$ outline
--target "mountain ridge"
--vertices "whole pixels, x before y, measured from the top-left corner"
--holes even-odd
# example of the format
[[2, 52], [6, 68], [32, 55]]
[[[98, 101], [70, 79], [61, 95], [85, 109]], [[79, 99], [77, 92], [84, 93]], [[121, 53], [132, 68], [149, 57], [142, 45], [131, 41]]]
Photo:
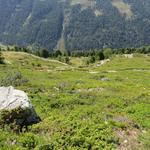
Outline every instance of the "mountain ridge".
[[71, 0], [27, 0], [11, 0], [3, 1], [5, 0], [0, 0], [0, 42], [4, 44], [24, 46], [32, 47], [33, 49], [40, 48], [46, 48], [51, 51], [56, 49], [63, 50], [80, 50], [99, 49], [107, 47], [114, 48], [134, 47], [138, 47], [144, 45], [150, 45], [150, 1], [146, 0], [142, 1], [143, 0], [104, 0], [77, 0], [79, 1]]

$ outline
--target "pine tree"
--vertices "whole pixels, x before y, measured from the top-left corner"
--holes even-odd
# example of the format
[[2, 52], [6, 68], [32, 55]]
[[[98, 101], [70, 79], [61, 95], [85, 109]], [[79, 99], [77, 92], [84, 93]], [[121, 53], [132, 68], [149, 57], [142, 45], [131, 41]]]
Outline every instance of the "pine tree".
[[49, 56], [49, 51], [47, 49], [43, 49], [41, 52], [41, 57], [48, 58]]
[[57, 50], [54, 54], [55, 57], [62, 56], [62, 54], [60, 50]]
[[1, 51], [0, 52], [0, 64], [4, 64], [4, 58]]
[[65, 59], [65, 63], [69, 64], [70, 62], [70, 60], [68, 56], [66, 56]]
[[91, 62], [89, 63], [95, 63], [96, 59], [95, 60], [95, 56], [91, 56], [89, 61]]
[[100, 51], [98, 54], [99, 60], [104, 60], [105, 58], [105, 57], [103, 53], [103, 52]]
[[110, 58], [113, 53], [113, 52], [111, 48], [108, 48], [104, 49], [103, 53], [106, 59]]

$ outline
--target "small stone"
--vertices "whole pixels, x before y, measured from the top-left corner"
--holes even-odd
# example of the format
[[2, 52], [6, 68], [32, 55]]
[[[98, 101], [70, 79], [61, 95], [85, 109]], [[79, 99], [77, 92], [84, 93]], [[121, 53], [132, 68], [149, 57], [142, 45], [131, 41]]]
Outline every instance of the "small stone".
[[128, 144], [128, 140], [124, 140], [125, 145], [127, 142]]
[[109, 81], [109, 78], [101, 78], [101, 81]]

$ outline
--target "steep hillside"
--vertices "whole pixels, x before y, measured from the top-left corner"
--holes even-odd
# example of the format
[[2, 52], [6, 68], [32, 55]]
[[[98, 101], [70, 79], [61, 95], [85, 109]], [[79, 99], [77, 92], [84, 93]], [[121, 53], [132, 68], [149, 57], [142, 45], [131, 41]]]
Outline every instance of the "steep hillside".
[[0, 42], [4, 44], [16, 44], [22, 46], [27, 46], [35, 48], [37, 47], [46, 48], [50, 50], [58, 49], [79, 50], [96, 49], [106, 47], [118, 48], [123, 47], [138, 47], [142, 45], [150, 45], [150, 1], [148, 0], [41, 0], [0, 0]]
[[58, 40], [61, 34], [62, 22], [63, 17], [62, 14], [62, 10], [61, 6], [57, 4], [57, 1], [53, 0], [47, 0], [43, 1], [39, 0], [10, 0], [4, 1], [6, 0], [0, 0], [0, 20], [1, 18], [0, 25], [0, 40], [4, 43], [12, 44], [16, 44], [24, 46], [35, 46], [46, 47], [50, 49], [53, 49], [57, 43]]

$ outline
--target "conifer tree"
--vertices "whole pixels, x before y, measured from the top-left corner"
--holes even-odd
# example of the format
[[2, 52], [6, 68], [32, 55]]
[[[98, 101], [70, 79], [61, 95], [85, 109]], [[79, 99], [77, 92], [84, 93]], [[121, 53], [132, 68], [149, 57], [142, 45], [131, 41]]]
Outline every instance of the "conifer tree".
[[4, 64], [4, 58], [0, 49], [0, 64]]

